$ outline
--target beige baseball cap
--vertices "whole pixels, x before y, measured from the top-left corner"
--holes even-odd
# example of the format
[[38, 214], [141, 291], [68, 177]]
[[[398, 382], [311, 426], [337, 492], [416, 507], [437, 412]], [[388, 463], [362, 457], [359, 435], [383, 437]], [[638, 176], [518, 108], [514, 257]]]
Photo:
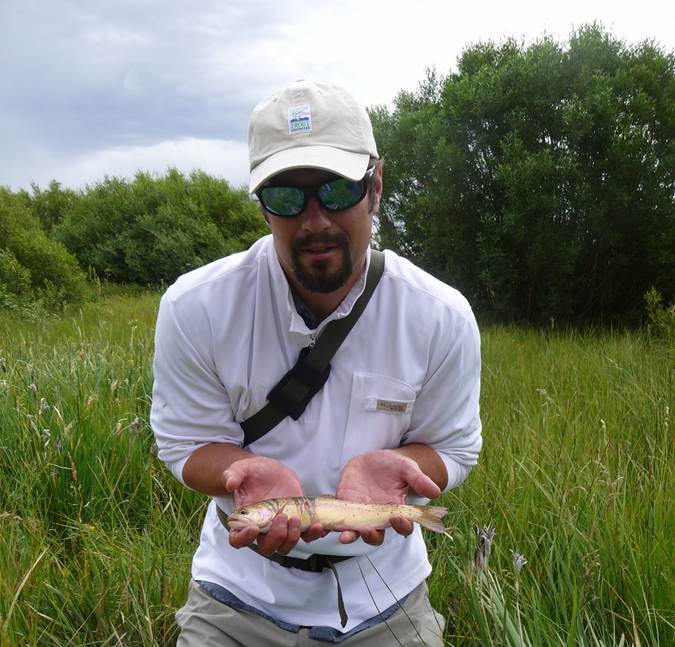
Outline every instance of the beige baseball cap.
[[326, 170], [354, 180], [360, 179], [365, 175], [370, 159], [379, 157], [369, 117], [365, 109], [345, 90], [330, 83], [301, 80], [288, 85], [256, 106], [251, 115], [248, 134], [250, 173], [250, 192], [254, 193], [264, 182], [278, 173], [295, 168], [314, 168]]

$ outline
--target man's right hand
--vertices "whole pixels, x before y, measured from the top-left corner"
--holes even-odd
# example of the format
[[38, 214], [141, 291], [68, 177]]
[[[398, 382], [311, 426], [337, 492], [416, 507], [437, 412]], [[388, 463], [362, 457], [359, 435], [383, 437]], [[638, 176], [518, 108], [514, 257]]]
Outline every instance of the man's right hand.
[[[265, 499], [284, 497], [304, 496], [299, 476], [292, 470], [275, 459], [259, 456], [253, 456], [235, 461], [224, 471], [222, 476], [225, 489], [234, 495], [234, 502], [236, 508]], [[250, 546], [256, 539], [261, 553], [268, 556], [275, 552], [285, 555], [295, 546], [301, 537], [300, 528], [300, 520], [296, 517], [289, 519], [286, 515], [280, 514], [275, 517], [269, 532], [262, 534], [255, 526], [236, 531], [230, 529], [229, 542], [235, 549]], [[311, 541], [325, 535], [321, 524], [313, 524], [302, 536], [303, 541]]]

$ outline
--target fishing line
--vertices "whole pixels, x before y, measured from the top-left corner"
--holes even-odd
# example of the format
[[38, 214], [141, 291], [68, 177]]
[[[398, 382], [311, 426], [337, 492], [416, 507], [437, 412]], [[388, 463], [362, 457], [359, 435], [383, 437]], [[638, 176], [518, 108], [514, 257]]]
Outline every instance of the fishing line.
[[[399, 607], [406, 617], [410, 623], [414, 630], [422, 645], [426, 645], [426, 644], [409, 615], [403, 606], [398, 600], [393, 592], [379, 571], [375, 566], [370, 558], [368, 554], [365, 555], [373, 569], [379, 577], [396, 602], [399, 604]], [[443, 634], [441, 633], [439, 637]], [[365, 583], [365, 576], [364, 581]], [[363, 577], [363, 571], [362, 574]]]
[[[434, 618], [435, 621], [439, 630], [439, 632], [438, 636], [442, 638], [444, 630], [444, 627], [441, 626], [439, 621], [438, 619], [438, 615], [439, 615], [433, 607], [432, 606], [432, 611]], [[447, 619], [446, 621], [446, 626], [447, 624]]]
[[[377, 604], [374, 597], [372, 592], [368, 584], [360, 564], [360, 559], [357, 559], [356, 562], [358, 567], [360, 571], [365, 585], [373, 603], [379, 615], [382, 616], [382, 613]], [[400, 647], [403, 647], [403, 645], [398, 638], [393, 630], [390, 626], [386, 619], [382, 618], [384, 623], [396, 640]], [[403, 606], [399, 604], [399, 609]], [[395, 601], [398, 603], [398, 600]]]
[[383, 583], [392, 596], [396, 601], [413, 628], [422, 645], [426, 645], [423, 639], [412, 620], [405, 609], [400, 603], [391, 589], [376, 567], [374, 565], [368, 554], [365, 554], [366, 557], [374, 570], [380, 578]]

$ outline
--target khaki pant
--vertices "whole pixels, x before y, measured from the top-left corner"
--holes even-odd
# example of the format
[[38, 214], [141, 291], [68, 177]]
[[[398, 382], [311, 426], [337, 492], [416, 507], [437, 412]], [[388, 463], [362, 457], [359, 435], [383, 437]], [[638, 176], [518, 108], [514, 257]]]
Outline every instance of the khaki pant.
[[[187, 603], [176, 613], [176, 620], [182, 630], [177, 643], [177, 647], [318, 647], [334, 644], [309, 638], [309, 629], [303, 628], [297, 633], [280, 628], [270, 621], [256, 614], [231, 608], [214, 599], [201, 589], [195, 582], [191, 582]], [[433, 610], [428, 598], [426, 584], [422, 584], [409, 595], [400, 609], [385, 621], [360, 632], [337, 644], [348, 646], [357, 645], [363, 647], [403, 646], [408, 647], [419, 646], [438, 647], [442, 645], [442, 633], [445, 621], [442, 615]]]

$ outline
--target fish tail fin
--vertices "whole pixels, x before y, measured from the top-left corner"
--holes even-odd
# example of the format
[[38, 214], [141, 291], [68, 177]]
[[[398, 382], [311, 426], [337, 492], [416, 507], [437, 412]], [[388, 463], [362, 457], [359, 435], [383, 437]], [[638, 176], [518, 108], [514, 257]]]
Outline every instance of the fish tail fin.
[[442, 506], [419, 506], [419, 509], [422, 513], [420, 518], [416, 520], [420, 525], [432, 531], [444, 534], [448, 537], [452, 538], [448, 531], [450, 530], [445, 527], [442, 520], [447, 513], [447, 508]]

